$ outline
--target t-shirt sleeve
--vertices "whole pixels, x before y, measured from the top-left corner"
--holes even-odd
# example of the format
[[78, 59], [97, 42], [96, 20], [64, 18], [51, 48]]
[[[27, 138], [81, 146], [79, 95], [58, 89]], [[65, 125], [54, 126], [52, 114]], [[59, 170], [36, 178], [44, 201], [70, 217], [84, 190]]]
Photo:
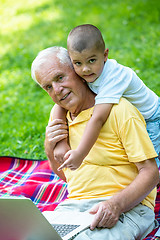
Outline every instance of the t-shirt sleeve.
[[[125, 123], [122, 128], [120, 132], [121, 140], [123, 143], [123, 145], [127, 154], [128, 158], [130, 162], [139, 162], [148, 159], [155, 158], [157, 155], [154, 149], [154, 147], [150, 139], [148, 134], [144, 123], [139, 119], [135, 117], [133, 117], [128, 120]], [[134, 141], [134, 146], [133, 144]]]
[[108, 76], [103, 76], [103, 80], [102, 78], [101, 81], [97, 95], [95, 99], [95, 104], [108, 103], [119, 103], [120, 98], [123, 96], [129, 85], [132, 79], [132, 70], [126, 67], [124, 68], [125, 67], [121, 68], [119, 69], [121, 70], [114, 71], [116, 72]]

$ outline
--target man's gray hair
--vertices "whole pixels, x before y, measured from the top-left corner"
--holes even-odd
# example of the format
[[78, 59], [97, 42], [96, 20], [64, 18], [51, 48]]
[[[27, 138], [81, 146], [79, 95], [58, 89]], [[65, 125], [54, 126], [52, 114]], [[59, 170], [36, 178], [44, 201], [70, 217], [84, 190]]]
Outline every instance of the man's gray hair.
[[32, 63], [31, 70], [31, 75], [34, 81], [38, 82], [36, 78], [36, 71], [37, 71], [41, 68], [44, 63], [48, 61], [49, 57], [57, 57], [61, 63], [66, 65], [66, 64], [72, 68], [73, 68], [73, 66], [72, 64], [66, 48], [55, 46], [54, 47], [50, 47], [43, 50], [39, 52], [37, 56]]

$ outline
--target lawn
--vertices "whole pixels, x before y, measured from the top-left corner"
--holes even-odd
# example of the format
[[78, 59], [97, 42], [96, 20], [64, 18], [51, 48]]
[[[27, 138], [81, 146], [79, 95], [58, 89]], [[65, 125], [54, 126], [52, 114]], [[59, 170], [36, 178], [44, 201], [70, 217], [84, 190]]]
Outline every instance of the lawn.
[[160, 0], [122, 0], [103, 0], [99, 1], [93, 0], [81, 0], [77, 1], [73, 0], [29, 0], [25, 1], [21, 0], [10, 1], [8, 0], [0, 0], [0, 31], [1, 35], [0, 40], [0, 136], [0, 147], [1, 151], [0, 155], [8, 155], [26, 158], [45, 159], [44, 144], [45, 130], [48, 120], [50, 111], [54, 103], [49, 97], [31, 78], [30, 71], [31, 63], [39, 51], [45, 48], [56, 45], [66, 47], [66, 39], [70, 30], [77, 25], [85, 23], [90, 23], [96, 25], [101, 31], [106, 43], [106, 47], [110, 48], [109, 58], [114, 58], [120, 63], [129, 66], [138, 74], [145, 84], [160, 96], [160, 59]]

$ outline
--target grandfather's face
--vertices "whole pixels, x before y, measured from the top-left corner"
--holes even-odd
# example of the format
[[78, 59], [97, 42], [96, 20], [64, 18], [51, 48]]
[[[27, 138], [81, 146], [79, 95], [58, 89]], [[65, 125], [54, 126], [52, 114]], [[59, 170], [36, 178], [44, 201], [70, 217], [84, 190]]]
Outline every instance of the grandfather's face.
[[62, 63], [56, 58], [52, 58], [50, 57], [45, 64], [44, 63], [38, 72], [36, 72], [36, 76], [37, 80], [41, 86], [51, 97], [55, 103], [68, 110], [71, 112], [79, 112], [81, 107], [82, 109], [83, 102], [86, 97], [85, 95], [85, 91], [86, 87], [84, 83], [71, 67]]

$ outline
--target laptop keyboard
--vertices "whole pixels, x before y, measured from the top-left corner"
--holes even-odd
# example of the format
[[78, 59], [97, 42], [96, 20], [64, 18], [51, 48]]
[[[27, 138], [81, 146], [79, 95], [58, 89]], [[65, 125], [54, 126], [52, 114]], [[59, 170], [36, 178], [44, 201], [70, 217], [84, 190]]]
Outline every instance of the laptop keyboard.
[[81, 225], [77, 225], [63, 224], [65, 225], [59, 224], [52, 224], [52, 225], [58, 234], [62, 237], [63, 237], [75, 229]]

